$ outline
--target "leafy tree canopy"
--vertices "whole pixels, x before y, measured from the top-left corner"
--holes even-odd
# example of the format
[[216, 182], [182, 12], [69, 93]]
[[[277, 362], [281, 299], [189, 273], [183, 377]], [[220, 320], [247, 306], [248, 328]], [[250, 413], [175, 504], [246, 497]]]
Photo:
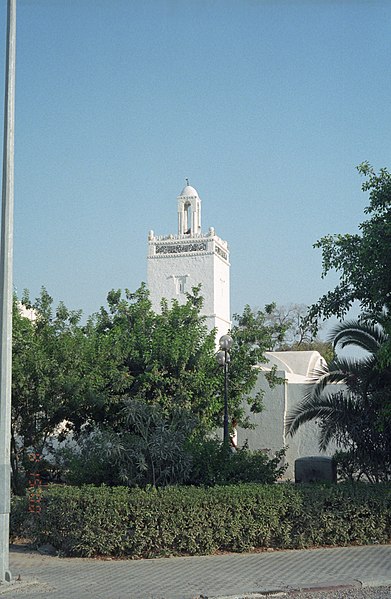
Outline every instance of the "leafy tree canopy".
[[41, 453], [49, 436], [55, 431], [60, 423], [67, 422], [63, 429], [64, 435], [69, 424], [80, 427], [86, 418], [86, 404], [91, 388], [88, 365], [90, 361], [88, 354], [87, 339], [79, 324], [80, 312], [71, 312], [61, 303], [55, 312], [52, 307], [53, 301], [47, 292], [43, 287], [39, 298], [32, 304], [26, 292], [23, 298], [23, 304], [32, 310], [34, 317], [31, 321], [22, 315], [19, 302], [14, 298], [13, 323], [13, 353], [11, 437], [12, 441], [11, 462], [13, 473], [13, 483], [16, 490], [24, 483], [21, 470], [28, 471], [29, 455], [32, 451]]
[[[222, 426], [224, 399], [224, 374], [216, 359], [215, 331], [208, 331], [204, 317], [200, 314], [203, 302], [199, 288], [194, 288], [183, 305], [174, 300], [170, 306], [163, 299], [159, 313], [153, 312], [147, 288], [143, 284], [136, 292], [113, 290], [108, 294], [107, 305], [81, 325], [79, 312], [71, 312], [62, 303], [54, 310], [52, 299], [44, 288], [34, 303], [26, 293], [21, 302], [33, 312], [34, 320], [24, 317], [15, 297], [13, 343], [13, 360], [12, 455], [15, 486], [22, 482], [22, 473], [28, 474], [28, 455], [32, 452], [42, 453], [53, 433], [65, 438], [70, 431], [78, 435], [98, 430], [117, 439], [120, 444], [127, 438], [142, 435], [128, 415], [136, 406], [139, 414], [146, 414], [145, 422], [152, 424], [152, 415], [158, 414], [155, 438], [163, 425], [176, 438], [172, 430], [175, 414], [180, 413], [182, 419], [198, 436]], [[244, 417], [243, 401], [249, 401], [254, 412], [262, 410], [262, 395], [253, 398], [251, 394], [257, 378], [257, 365], [265, 361], [265, 352], [272, 347], [273, 340], [282, 334], [281, 324], [269, 322], [270, 305], [263, 311], [252, 311], [247, 305], [242, 315], [236, 315], [231, 333], [234, 340], [229, 368], [229, 414], [241, 420], [242, 427], [250, 424]], [[270, 384], [276, 384], [278, 380], [272, 371], [269, 377]], [[146, 455], [154, 454], [144, 442]]]
[[[223, 370], [216, 362], [215, 331], [208, 332], [204, 317], [200, 313], [203, 301], [198, 288], [194, 288], [183, 305], [174, 300], [170, 306], [163, 299], [159, 315], [153, 312], [147, 289], [142, 285], [135, 293], [112, 291], [108, 297], [108, 309], [104, 308], [89, 321], [90, 335], [94, 338], [96, 362], [99, 371], [105, 373], [102, 377], [102, 394], [105, 398], [101, 413], [96, 415], [96, 421], [113, 425], [121, 413], [122, 402], [129, 398], [160, 406], [168, 413], [179, 406], [197, 416], [202, 430], [210, 430], [221, 425], [223, 410]], [[235, 315], [231, 333], [234, 339], [229, 370], [229, 402], [230, 414], [243, 419], [243, 400], [248, 399], [255, 411], [262, 410], [261, 395], [254, 400], [250, 395], [257, 377], [256, 365], [265, 361], [265, 353], [270, 347], [271, 339], [280, 327], [267, 324], [267, 310], [254, 312], [247, 305], [242, 315]], [[118, 420], [119, 427], [124, 424]]]
[[127, 290], [123, 298], [121, 291], [111, 291], [108, 296], [108, 308], [103, 308], [89, 321], [88, 329], [95, 348], [96, 367], [101, 376], [103, 401], [100, 413], [96, 413], [96, 422], [123, 425], [120, 416], [123, 401], [130, 398], [158, 405], [168, 413], [175, 407], [180, 407], [196, 414], [204, 421], [209, 422], [219, 408], [218, 399], [219, 373], [214, 360], [214, 336], [207, 331], [204, 318], [200, 317], [202, 302], [198, 288], [188, 295], [186, 304], [181, 305], [175, 300], [170, 308], [163, 300], [161, 314], [153, 312], [146, 287], [142, 285], [134, 294]]
[[370, 217], [359, 225], [359, 234], [328, 235], [320, 239], [314, 247], [322, 249], [323, 269], [323, 278], [332, 270], [336, 270], [340, 276], [340, 281], [335, 289], [325, 294], [311, 309], [312, 316], [322, 316], [326, 318], [333, 316], [343, 318], [356, 300], [363, 311], [377, 322], [381, 314], [389, 317], [391, 305], [391, 175], [384, 167], [377, 175], [369, 163], [365, 162], [356, 168], [367, 179], [362, 186], [363, 191], [369, 192], [370, 203], [364, 212]]

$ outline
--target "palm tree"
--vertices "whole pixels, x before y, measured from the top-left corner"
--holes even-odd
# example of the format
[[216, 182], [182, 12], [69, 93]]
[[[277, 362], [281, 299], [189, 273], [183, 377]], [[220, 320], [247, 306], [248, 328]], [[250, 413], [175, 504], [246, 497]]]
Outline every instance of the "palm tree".
[[391, 430], [389, 420], [385, 417], [386, 407], [390, 403], [391, 383], [391, 368], [380, 368], [379, 351], [388, 338], [382, 327], [360, 321], [350, 320], [339, 324], [332, 331], [333, 348], [353, 346], [360, 348], [366, 352], [362, 358], [335, 358], [325, 367], [314, 372], [309, 389], [301, 402], [287, 415], [287, 433], [293, 435], [303, 423], [315, 420], [319, 423], [319, 449], [324, 452], [332, 439], [340, 447], [345, 450], [358, 466], [358, 470], [372, 480], [387, 479], [391, 477], [391, 459], [390, 452]]

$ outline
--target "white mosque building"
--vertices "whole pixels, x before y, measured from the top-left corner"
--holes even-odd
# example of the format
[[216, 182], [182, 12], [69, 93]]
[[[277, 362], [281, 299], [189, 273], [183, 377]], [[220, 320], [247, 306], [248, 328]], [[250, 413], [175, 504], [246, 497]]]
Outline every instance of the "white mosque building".
[[175, 299], [182, 303], [186, 302], [186, 293], [201, 284], [201, 295], [205, 298], [202, 313], [205, 317], [209, 330], [217, 328], [217, 340], [231, 328], [230, 311], [230, 268], [228, 244], [216, 235], [213, 226], [206, 233], [202, 232], [201, 221], [201, 200], [196, 190], [187, 183], [177, 198], [177, 213], [178, 225], [177, 234], [157, 236], [150, 230], [148, 237], [148, 263], [147, 282], [153, 309], [158, 312], [162, 298], [166, 298], [170, 302]]
[[[335, 445], [331, 443], [327, 452], [319, 453], [319, 426], [314, 422], [304, 423], [292, 438], [286, 431], [286, 419], [289, 412], [299, 404], [307, 392], [309, 384], [314, 372], [321, 370], [326, 364], [324, 358], [316, 351], [283, 351], [281, 352], [266, 352], [267, 363], [260, 366], [257, 381], [253, 391], [254, 394], [260, 390], [264, 391], [263, 403], [264, 407], [260, 414], [252, 414], [246, 405], [246, 410], [251, 422], [256, 425], [254, 429], [239, 430], [239, 445], [247, 442], [250, 449], [264, 449], [271, 457], [284, 446], [286, 450], [284, 461], [287, 465], [285, 478], [295, 480], [295, 461], [299, 458], [332, 456], [336, 449]], [[272, 367], [276, 368], [276, 375], [285, 382], [270, 388], [265, 375]]]
[[[169, 302], [175, 299], [181, 302], [186, 302], [186, 292], [191, 292], [192, 287], [201, 285], [201, 293], [204, 299], [203, 313], [206, 317], [209, 329], [217, 327], [216, 341], [231, 328], [230, 303], [230, 268], [228, 244], [215, 234], [212, 226], [206, 234], [201, 231], [201, 200], [196, 189], [187, 183], [177, 199], [178, 233], [158, 237], [150, 230], [148, 237], [148, 270], [147, 279], [153, 310], [159, 311], [162, 298], [166, 298]], [[285, 477], [294, 479], [294, 465], [297, 458], [320, 455], [318, 447], [318, 426], [312, 422], [302, 426], [293, 438], [287, 438], [285, 430], [286, 417], [289, 412], [303, 397], [307, 389], [312, 372], [325, 362], [317, 351], [301, 352], [270, 352], [266, 354], [268, 363], [259, 367], [259, 374], [254, 394], [261, 388], [265, 391], [263, 412], [258, 415], [248, 414], [256, 426], [254, 430], [239, 430], [238, 442], [241, 446], [246, 440], [250, 449], [267, 449], [272, 455], [283, 447], [288, 447], [285, 460], [288, 465]], [[273, 366], [277, 368], [277, 373], [285, 382], [271, 390], [264, 375]]]

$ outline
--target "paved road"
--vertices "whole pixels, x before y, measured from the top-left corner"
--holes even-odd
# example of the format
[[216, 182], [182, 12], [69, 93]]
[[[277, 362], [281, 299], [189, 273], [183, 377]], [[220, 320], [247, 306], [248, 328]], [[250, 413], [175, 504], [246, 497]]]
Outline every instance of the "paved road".
[[[276, 593], [280, 596], [303, 597], [297, 591], [302, 588], [311, 591], [323, 589], [323, 597], [377, 598], [372, 593], [388, 593], [391, 585], [391, 545], [374, 546], [222, 555], [214, 556], [166, 558], [146, 560], [106, 560], [56, 557], [16, 547], [11, 549], [10, 564], [15, 581], [10, 584], [0, 585], [0, 596], [6, 599], [220, 599], [256, 598], [266, 594]], [[380, 594], [383, 599], [391, 595]]]

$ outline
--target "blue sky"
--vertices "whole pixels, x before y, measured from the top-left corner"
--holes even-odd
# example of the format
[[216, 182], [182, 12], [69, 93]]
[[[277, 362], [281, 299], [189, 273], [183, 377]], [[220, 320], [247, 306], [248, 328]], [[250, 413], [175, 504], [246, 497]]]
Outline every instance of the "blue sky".
[[[146, 277], [147, 233], [152, 228], [156, 234], [176, 233], [176, 198], [188, 178], [202, 199], [202, 229], [214, 226], [218, 235], [229, 242], [231, 257], [231, 311], [240, 313], [246, 303], [259, 307], [269, 302], [310, 304], [337, 282], [334, 276], [321, 281], [321, 254], [311, 246], [324, 234], [355, 232], [368, 200], [355, 166], [366, 159], [377, 168], [391, 166], [391, 78], [389, 74], [391, 51], [391, 3], [387, 0], [220, 0], [17, 0], [17, 51], [14, 282], [19, 294], [27, 287], [34, 298], [44, 284], [55, 299], [88, 315], [100, 308], [110, 288], [137, 288]], [[1, 0], [0, 24], [5, 38], [6, 0]], [[4, 56], [0, 76], [4, 82]]]

